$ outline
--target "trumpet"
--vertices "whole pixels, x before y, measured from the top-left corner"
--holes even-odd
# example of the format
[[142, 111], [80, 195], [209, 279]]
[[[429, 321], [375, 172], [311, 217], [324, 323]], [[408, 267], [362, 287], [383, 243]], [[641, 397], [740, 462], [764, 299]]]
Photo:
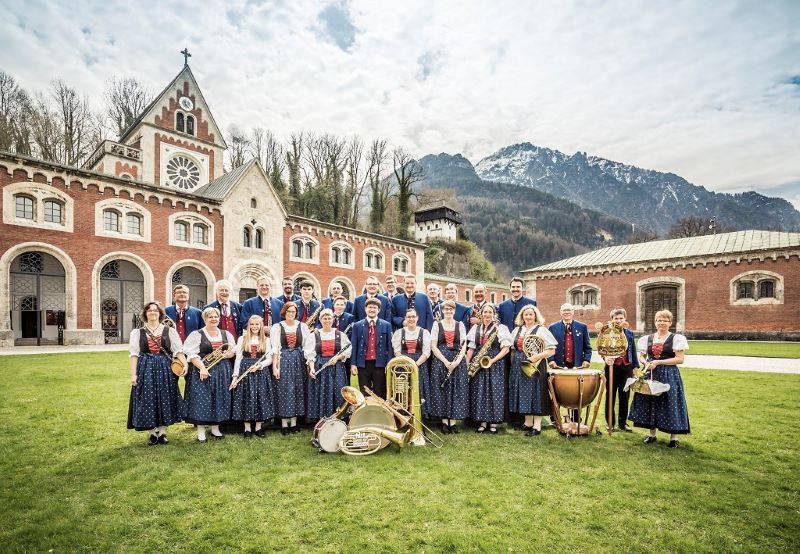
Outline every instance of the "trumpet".
[[229, 345], [224, 342], [222, 344], [204, 357], [201, 360], [204, 365], [207, 372], [209, 372], [216, 365], [225, 358], [225, 355], [229, 348]]

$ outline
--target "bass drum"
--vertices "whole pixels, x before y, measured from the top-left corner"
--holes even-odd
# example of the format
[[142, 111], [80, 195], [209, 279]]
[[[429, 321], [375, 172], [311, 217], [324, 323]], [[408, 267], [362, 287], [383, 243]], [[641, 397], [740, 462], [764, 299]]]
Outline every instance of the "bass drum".
[[[394, 415], [385, 407], [371, 402], [367, 398], [367, 403], [354, 411], [350, 417], [348, 430], [356, 430], [362, 427], [379, 427], [394, 431], [397, 429], [395, 422]], [[388, 446], [389, 442], [385, 437], [380, 437], [381, 443], [381, 448]]]
[[323, 418], [314, 426], [312, 444], [321, 451], [332, 453], [339, 451], [339, 442], [341, 438], [347, 430], [347, 426], [342, 420], [335, 418]]

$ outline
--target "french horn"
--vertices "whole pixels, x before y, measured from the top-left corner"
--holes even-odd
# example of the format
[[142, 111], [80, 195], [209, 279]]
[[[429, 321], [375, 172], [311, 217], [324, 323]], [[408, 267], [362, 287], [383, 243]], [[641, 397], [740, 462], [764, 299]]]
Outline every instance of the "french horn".
[[530, 333], [523, 339], [522, 350], [526, 358], [526, 359], [521, 362], [520, 367], [521, 371], [528, 377], [538, 377], [540, 372], [538, 365], [530, 362], [527, 358], [541, 353], [545, 348], [545, 344], [543, 339], [534, 333]]

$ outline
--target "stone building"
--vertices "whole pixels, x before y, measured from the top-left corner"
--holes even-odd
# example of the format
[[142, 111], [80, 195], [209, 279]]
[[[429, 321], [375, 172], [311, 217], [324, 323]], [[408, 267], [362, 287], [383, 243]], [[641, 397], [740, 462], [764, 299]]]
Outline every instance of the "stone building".
[[609, 247], [522, 271], [530, 297], [536, 297], [548, 321], [558, 320], [560, 303], [569, 302], [576, 306], [576, 318], [587, 322], [606, 321], [610, 310], [615, 307], [625, 307], [632, 326], [639, 333], [654, 331], [653, 316], [658, 309], [667, 308], [675, 314], [674, 329], [698, 338], [721, 338], [728, 337], [796, 340], [800, 338], [800, 233], [753, 230]]
[[414, 218], [413, 234], [416, 240], [420, 242], [427, 242], [432, 239], [452, 242], [457, 239], [457, 231], [462, 222], [460, 213], [442, 203], [441, 205], [421, 208], [415, 211]]

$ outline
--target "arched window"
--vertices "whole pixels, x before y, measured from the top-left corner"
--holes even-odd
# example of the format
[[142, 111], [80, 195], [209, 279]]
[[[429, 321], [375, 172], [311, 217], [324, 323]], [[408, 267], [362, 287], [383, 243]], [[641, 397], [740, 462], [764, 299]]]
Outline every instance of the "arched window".
[[737, 299], [747, 299], [754, 298], [754, 283], [751, 281], [740, 281], [738, 285], [738, 292]]
[[141, 236], [143, 229], [143, 220], [142, 216], [136, 213], [129, 213], [126, 215], [127, 225], [127, 232], [130, 234], [137, 235]]
[[588, 283], [579, 283], [570, 288], [567, 292], [566, 301], [572, 304], [575, 308], [596, 309], [600, 307], [600, 289], [595, 285]]
[[373, 254], [368, 252], [365, 256], [365, 265], [368, 269], [373, 267]]
[[204, 245], [208, 245], [208, 231], [207, 227], [203, 224], [197, 223], [193, 225], [193, 242]]
[[730, 298], [731, 304], [740, 305], [782, 304], [784, 300], [784, 283], [783, 276], [775, 272], [763, 270], [753, 270], [736, 276], [731, 282], [731, 294]]
[[349, 266], [352, 264], [352, 250], [348, 249], [343, 249], [343, 264]]
[[176, 130], [180, 132], [184, 132], [185, 128], [184, 123], [184, 114], [180, 112], [177, 112], [176, 117]]
[[318, 252], [319, 244], [315, 239], [308, 235], [297, 235], [290, 238], [291, 242], [291, 248], [289, 254], [290, 260], [308, 263], [319, 264]]
[[18, 195], [15, 197], [16, 213], [16, 218], [35, 220], [35, 204], [33, 198], [25, 195]]
[[179, 221], [174, 223], [174, 231], [175, 241], [188, 242], [189, 238], [189, 224]]
[[292, 256], [296, 258], [302, 258], [303, 250], [303, 242], [299, 240], [293, 240], [292, 243]]
[[120, 221], [120, 213], [114, 210], [104, 210], [103, 212], [104, 230], [111, 232], [121, 232]]
[[255, 248], [260, 249], [264, 248], [263, 247], [263, 232], [260, 228], [255, 231]]
[[247, 248], [251, 247], [251, 232], [250, 227], [246, 226], [243, 229], [243, 246]]
[[398, 254], [393, 257], [392, 263], [393, 267], [393, 272], [398, 273], [404, 274], [408, 272], [409, 264], [409, 259], [403, 255]]
[[759, 281], [759, 299], [766, 298], [775, 298], [775, 281], [770, 279]]
[[335, 242], [330, 245], [329, 265], [333, 266], [353, 268], [353, 250], [346, 242]]
[[186, 130], [187, 134], [194, 135], [195, 133], [195, 122], [193, 116], [190, 115], [186, 117]]
[[49, 199], [44, 201], [44, 213], [45, 221], [52, 223], [63, 224], [63, 205], [60, 201]]
[[331, 262], [336, 264], [340, 264], [341, 262], [341, 249], [338, 247], [333, 247], [331, 253]]
[[305, 258], [309, 259], [313, 259], [314, 257], [314, 244], [311, 242], [307, 242], [305, 245]]

